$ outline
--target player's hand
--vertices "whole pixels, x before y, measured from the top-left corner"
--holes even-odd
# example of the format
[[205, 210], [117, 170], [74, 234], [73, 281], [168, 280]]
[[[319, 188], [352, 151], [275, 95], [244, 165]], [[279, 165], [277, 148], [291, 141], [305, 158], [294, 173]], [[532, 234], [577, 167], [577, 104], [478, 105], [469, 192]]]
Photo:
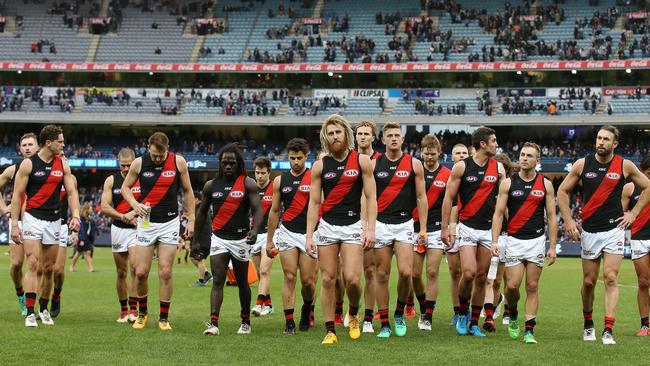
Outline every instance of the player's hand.
[[256, 243], [257, 237], [257, 230], [253, 229], [247, 233], [246, 239], [246, 243], [250, 245], [254, 245]]
[[556, 249], [551, 247], [547, 252], [546, 256], [548, 261], [548, 265], [550, 266], [554, 264], [557, 258], [557, 256]]
[[11, 238], [13, 242], [19, 245], [23, 244], [22, 232], [18, 226], [16, 225], [12, 225], [11, 230]]
[[142, 203], [138, 203], [136, 207], [133, 207], [134, 211], [135, 211], [137, 216], [143, 217], [147, 215], [148, 210], [152, 209], [151, 208], [151, 207], [146, 205]]
[[275, 247], [272, 242], [273, 241], [267, 241], [265, 248], [266, 253], [269, 258], [273, 258], [274, 256], [272, 252]]
[[449, 234], [450, 232], [448, 228], [442, 227], [441, 230], [441, 240], [445, 246], [447, 250], [452, 248], [453, 244], [453, 242]]
[[565, 224], [565, 228], [570, 239], [574, 241], [580, 241], [580, 237], [581, 229], [573, 219], [569, 219]]
[[499, 246], [497, 242], [492, 242], [491, 245], [491, 253], [493, 257], [499, 257], [499, 255], [500, 251]]
[[362, 233], [362, 240], [363, 248], [368, 250], [370, 249], [374, 249], [374, 248], [376, 241], [375, 232], [371, 230], [364, 230]]
[[203, 259], [204, 259], [204, 257], [203, 253], [198, 245], [199, 244], [192, 244], [191, 247], [190, 252], [190, 256], [196, 260], [199, 261]]
[[189, 240], [192, 238], [193, 238], [194, 232], [194, 222], [190, 220], [186, 223], [184, 232], [182, 236], [184, 239]]
[[617, 228], [626, 229], [635, 221], [637, 215], [632, 212], [634, 211], [627, 211], [620, 217], [615, 220], [615, 222], [618, 222]]
[[80, 229], [80, 222], [79, 218], [73, 217], [68, 225], [70, 231], [74, 232], [78, 232]]
[[313, 239], [312, 237], [307, 236], [306, 241], [306, 250], [308, 254], [309, 255], [314, 258], [317, 258], [317, 255], [316, 248], [314, 244]]
[[137, 225], [136, 218], [137, 215], [135, 211], [129, 211], [129, 212], [125, 214], [121, 217], [121, 221], [125, 223], [125, 224], [134, 225], [135, 227], [136, 223]]
[[70, 246], [75, 246], [77, 245], [79, 240], [77, 232], [72, 232], [70, 236]]

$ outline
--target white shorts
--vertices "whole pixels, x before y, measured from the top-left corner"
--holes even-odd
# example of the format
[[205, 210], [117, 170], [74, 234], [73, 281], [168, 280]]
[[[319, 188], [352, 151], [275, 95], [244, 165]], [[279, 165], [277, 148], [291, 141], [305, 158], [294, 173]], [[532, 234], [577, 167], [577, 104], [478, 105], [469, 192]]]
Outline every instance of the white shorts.
[[466, 246], [476, 246], [478, 244], [489, 249], [491, 248], [491, 244], [492, 238], [491, 230], [480, 230], [471, 228], [467, 226], [462, 223], [458, 223], [458, 233], [459, 247]]
[[397, 224], [389, 224], [383, 223], [378, 220], [376, 222], [376, 240], [374, 248], [379, 249], [392, 245], [396, 242], [413, 243], [414, 239], [414, 233], [413, 220], [411, 219], [403, 223]]
[[604, 252], [616, 255], [624, 255], [624, 249], [625, 231], [619, 228], [615, 228], [604, 232], [590, 233], [584, 230], [581, 235], [581, 255], [582, 259], [597, 259]]
[[505, 252], [506, 256], [506, 267], [512, 267], [524, 262], [536, 264], [539, 267], [543, 267], [544, 263], [546, 244], [546, 236], [543, 235], [539, 237], [531, 239], [520, 239], [510, 236], [507, 237], [507, 247]]
[[453, 244], [451, 248], [446, 251], [448, 253], [453, 253], [451, 254], [458, 253], [460, 249], [459, 243], [458, 230], [458, 226], [456, 226], [455, 231], [455, 239]]
[[287, 251], [295, 248], [298, 249], [305, 254], [307, 254], [306, 249], [306, 234], [296, 233], [289, 230], [281, 224], [276, 231], [274, 235], [273, 242], [280, 252]]
[[59, 236], [59, 246], [65, 248], [67, 248], [69, 241], [69, 232], [68, 225], [66, 224], [61, 224], [61, 228]]
[[111, 240], [112, 252], [117, 253], [121, 253], [128, 252], [128, 249], [136, 245], [137, 237], [135, 228], [123, 228], [112, 225], [111, 228]]
[[211, 236], [211, 242], [210, 255], [214, 255], [226, 253], [229, 253], [238, 260], [244, 262], [248, 261], [250, 257], [251, 246], [246, 243], [246, 239], [230, 240], [220, 238], [213, 234]]
[[177, 217], [167, 222], [161, 223], [150, 222], [149, 227], [147, 228], [142, 228], [141, 219], [138, 220], [136, 231], [137, 239], [135, 245], [138, 246], [150, 246], [158, 243], [168, 245], [173, 245], [177, 247], [178, 243], [180, 222], [178, 217]]
[[635, 260], [641, 258], [646, 255], [650, 252], [650, 240], [632, 240], [630, 241], [631, 247], [631, 256], [632, 260]]
[[[427, 236], [428, 244], [426, 249], [433, 249], [444, 250], [445, 246], [443, 242], [441, 240], [441, 232], [439, 229], [438, 231], [432, 232], [427, 233]], [[417, 251], [417, 243], [418, 235], [416, 235], [414, 239], [414, 243], [413, 248], [414, 251]]]
[[361, 220], [351, 225], [343, 226], [332, 225], [322, 219], [319, 221], [316, 244], [322, 246], [341, 243], [354, 244], [362, 245], [361, 239], [362, 233]]
[[255, 244], [252, 246], [251, 251], [251, 255], [253, 255], [260, 254], [263, 249], [264, 251], [266, 246], [267, 240], [267, 233], [262, 233], [264, 234], [257, 234], [257, 238]]
[[60, 217], [53, 221], [48, 221], [39, 219], [26, 212], [25, 211], [23, 218], [23, 238], [27, 240], [39, 240], [44, 245], [59, 245], [59, 237], [61, 229]]
[[[11, 230], [12, 222], [11, 218], [9, 218], [9, 222], [8, 239], [9, 244], [16, 244], [11, 238]], [[22, 234], [22, 230], [23, 224], [22, 226], [22, 221], [18, 221], [18, 227]]]

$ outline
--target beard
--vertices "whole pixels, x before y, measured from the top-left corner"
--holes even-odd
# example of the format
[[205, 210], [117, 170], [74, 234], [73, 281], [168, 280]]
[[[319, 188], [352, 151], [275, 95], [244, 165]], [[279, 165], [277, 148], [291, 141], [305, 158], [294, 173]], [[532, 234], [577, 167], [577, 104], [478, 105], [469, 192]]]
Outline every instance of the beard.
[[329, 149], [330, 153], [335, 154], [337, 154], [343, 152], [346, 148], [346, 146], [342, 143], [340, 141], [337, 145], [337, 143], [334, 143], [330, 144]]
[[597, 148], [596, 150], [596, 154], [602, 157], [605, 157], [610, 155], [612, 151], [612, 149], [602, 148], [601, 149]]

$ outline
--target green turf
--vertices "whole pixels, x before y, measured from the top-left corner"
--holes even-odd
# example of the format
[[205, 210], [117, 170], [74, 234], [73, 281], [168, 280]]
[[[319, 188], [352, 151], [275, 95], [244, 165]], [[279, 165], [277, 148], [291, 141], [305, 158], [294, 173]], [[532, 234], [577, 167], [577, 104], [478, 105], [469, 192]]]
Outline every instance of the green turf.
[[[26, 364], [103, 365], [242, 364], [339, 364], [420, 364], [429, 363], [466, 364], [474, 361], [477, 365], [596, 364], [610, 363], [636, 365], [646, 364], [648, 339], [638, 339], [634, 335], [639, 326], [636, 302], [635, 277], [631, 261], [625, 259], [620, 277], [620, 302], [615, 333], [618, 345], [606, 349], [600, 342], [586, 343], [582, 341], [582, 321], [579, 291], [581, 282], [580, 262], [576, 259], [560, 259], [557, 264], [545, 270], [540, 283], [541, 306], [536, 334], [539, 345], [528, 345], [509, 339], [506, 328], [497, 321], [498, 331], [483, 339], [457, 336], [448, 324], [452, 314], [448, 289], [448, 276], [444, 260], [441, 271], [441, 290], [433, 320], [433, 333], [418, 332], [416, 321], [409, 318], [407, 337], [382, 340], [363, 334], [360, 340], [352, 342], [343, 327], [338, 328], [339, 343], [331, 348], [319, 345], [324, 333], [318, 303], [315, 329], [289, 337], [282, 335], [284, 323], [281, 306], [282, 273], [277, 260], [273, 269], [272, 292], [276, 313], [270, 317], [252, 319], [252, 334], [248, 336], [237, 335], [239, 320], [237, 288], [227, 287], [220, 321], [221, 337], [203, 337], [204, 322], [209, 320], [209, 288], [190, 288], [196, 277], [195, 267], [182, 265], [174, 268], [174, 293], [170, 318], [174, 330], [164, 333], [157, 330], [157, 280], [152, 281], [149, 306], [152, 317], [146, 330], [136, 331], [125, 325], [116, 323], [119, 307], [114, 287], [115, 272], [109, 249], [97, 249], [95, 261], [98, 272], [89, 274], [83, 261], [78, 264], [78, 272], [68, 273], [62, 296], [62, 312], [53, 327], [24, 328], [8, 273], [8, 256], [0, 255], [0, 268], [4, 277], [0, 284], [0, 365]], [[603, 307], [602, 282], [598, 287], [594, 315], [598, 335], [602, 327]], [[252, 289], [254, 302], [258, 288], [255, 284]], [[390, 291], [395, 291], [394, 281]]]

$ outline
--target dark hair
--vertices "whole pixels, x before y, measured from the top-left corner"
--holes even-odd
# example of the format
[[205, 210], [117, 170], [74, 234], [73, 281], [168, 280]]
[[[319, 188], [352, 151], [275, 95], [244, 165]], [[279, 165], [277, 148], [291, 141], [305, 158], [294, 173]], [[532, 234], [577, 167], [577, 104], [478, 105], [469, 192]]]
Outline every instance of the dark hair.
[[35, 133], [29, 132], [31, 133], [27, 133], [23, 135], [22, 135], [19, 141], [20, 142], [21, 142], [26, 139], [33, 138], [38, 144], [38, 138]]
[[58, 136], [63, 133], [62, 129], [60, 127], [53, 125], [47, 125], [42, 128], [40, 133], [38, 141], [40, 146], [45, 146], [47, 140], [54, 141], [58, 140]]
[[162, 150], [168, 150], [169, 146], [169, 139], [165, 133], [163, 132], [155, 132], [149, 137], [148, 141], [148, 145], [152, 145], [156, 147], [157, 149]]
[[614, 141], [619, 141], [620, 135], [620, 133], [617, 127], [610, 125], [604, 125], [598, 130], [604, 130], [609, 132], [613, 134], [614, 136]]
[[221, 168], [221, 164], [222, 158], [225, 153], [234, 153], [237, 164], [237, 169], [234, 174], [237, 176], [246, 174], [246, 169], [244, 160], [239, 147], [238, 143], [233, 142], [226, 145], [219, 151], [219, 165], [220, 163], [219, 176], [222, 177], [223, 175], [223, 171]]
[[487, 127], [480, 127], [472, 133], [472, 145], [476, 150], [480, 149], [481, 145], [479, 144], [482, 142], [488, 142], [491, 135], [495, 135], [495, 131], [491, 128]]
[[309, 152], [309, 145], [307, 141], [305, 139], [301, 138], [292, 138], [287, 144], [287, 152], [303, 152], [306, 156]]
[[647, 155], [642, 161], [640, 165], [641, 172], [642, 171], [646, 171], [644, 170], [650, 169], [650, 155]]
[[253, 167], [266, 168], [270, 173], [271, 169], [271, 162], [268, 158], [264, 157], [259, 157], [255, 159], [253, 165], [255, 166]]

